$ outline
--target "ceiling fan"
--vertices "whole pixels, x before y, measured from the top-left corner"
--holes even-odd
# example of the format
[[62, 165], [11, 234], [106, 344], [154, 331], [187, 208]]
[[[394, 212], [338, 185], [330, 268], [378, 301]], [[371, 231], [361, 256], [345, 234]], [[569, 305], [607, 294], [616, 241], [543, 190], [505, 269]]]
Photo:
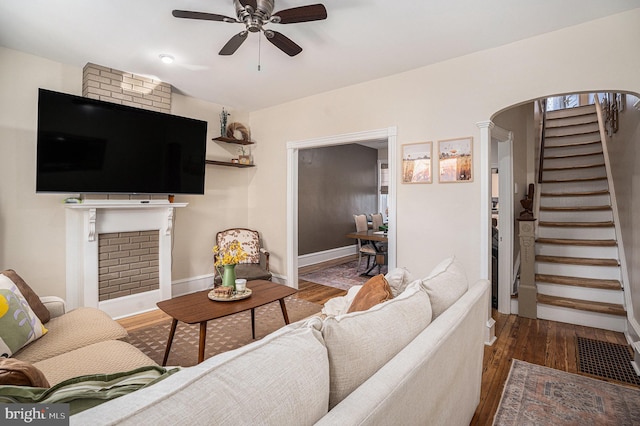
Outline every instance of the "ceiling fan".
[[219, 55], [232, 55], [244, 42], [250, 32], [263, 32], [269, 42], [270, 42], [289, 56], [295, 56], [301, 52], [302, 48], [282, 33], [263, 27], [269, 23], [287, 24], [323, 20], [327, 18], [327, 12], [325, 6], [321, 4], [316, 4], [286, 9], [273, 13], [274, 5], [274, 0], [233, 0], [236, 10], [237, 19], [217, 14], [180, 10], [173, 10], [173, 16], [179, 18], [206, 20], [233, 23], [241, 23], [245, 24], [245, 29], [231, 38], [220, 51]]

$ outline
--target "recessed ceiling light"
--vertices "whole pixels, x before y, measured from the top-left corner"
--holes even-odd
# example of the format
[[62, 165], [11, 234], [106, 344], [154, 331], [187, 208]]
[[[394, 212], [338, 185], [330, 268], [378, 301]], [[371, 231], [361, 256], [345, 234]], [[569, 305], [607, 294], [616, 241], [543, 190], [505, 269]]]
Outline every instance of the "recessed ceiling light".
[[174, 57], [170, 55], [166, 54], [160, 54], [159, 56], [162, 62], [166, 64], [170, 64], [174, 62]]

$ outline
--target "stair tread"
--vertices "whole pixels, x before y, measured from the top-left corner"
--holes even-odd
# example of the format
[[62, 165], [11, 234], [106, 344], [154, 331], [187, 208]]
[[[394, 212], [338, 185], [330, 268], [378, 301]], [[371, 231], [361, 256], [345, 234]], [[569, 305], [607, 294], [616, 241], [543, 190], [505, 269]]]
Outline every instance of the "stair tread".
[[[600, 140], [597, 141], [579, 142], [578, 142], [559, 145], [549, 145], [545, 144], [544, 150], [551, 149], [563, 148], [582, 147], [597, 144], [601, 144]], [[550, 139], [551, 137], [550, 138], [546, 138], [546, 139]]]
[[585, 157], [590, 156], [603, 155], [603, 151], [598, 151], [598, 152], [579, 154], [571, 154], [559, 155], [549, 156], [545, 155], [544, 158], [545, 160], [560, 159], [564, 159], [578, 157]]
[[[545, 139], [556, 138], [576, 136], [581, 136], [590, 134], [594, 134], [599, 132], [599, 130], [584, 129], [584, 131], [578, 131], [577, 129], [573, 129], [572, 133], [570, 133], [559, 135], [549, 135], [545, 137]], [[560, 127], [546, 127], [545, 132], [551, 130], [555, 130], [565, 128], [583, 126], [588, 126], [594, 123], [582, 123], [584, 124], [568, 125]]]
[[609, 190], [608, 189], [604, 190], [589, 191], [571, 192], [554, 193], [546, 192], [541, 192], [540, 195], [546, 197], [563, 197], [586, 196], [609, 195]]
[[609, 240], [580, 239], [570, 239], [548, 238], [538, 238], [535, 243], [544, 244], [573, 245], [582, 246], [608, 247], [613, 246], [617, 246], [617, 241], [609, 239]]
[[611, 206], [607, 205], [601, 205], [599, 206], [582, 206], [560, 207], [553, 207], [541, 206], [540, 209], [542, 211], [569, 212], [578, 211], [603, 211], [612, 210]]
[[574, 170], [581, 169], [598, 168], [603, 167], [606, 165], [603, 163], [596, 163], [598, 164], [582, 165], [561, 166], [557, 167], [543, 168], [543, 171], [553, 171]]
[[557, 227], [578, 227], [576, 228], [582, 227], [586, 228], [605, 227], [613, 227], [614, 225], [613, 221], [593, 222], [562, 222], [540, 221], [538, 226]]
[[626, 312], [623, 305], [602, 302], [588, 301], [547, 295], [541, 294], [537, 294], [537, 302], [541, 304], [563, 307], [587, 311], [620, 316], [626, 316]]
[[596, 181], [607, 180], [607, 176], [597, 176], [595, 177], [572, 178], [564, 179], [544, 179], [540, 182], [543, 183], [561, 183], [582, 182], [587, 182]]
[[611, 290], [621, 290], [621, 286], [620, 282], [616, 280], [598, 279], [578, 277], [573, 277], [553, 275], [543, 274], [536, 274], [535, 277], [536, 281], [571, 286], [593, 288]]
[[536, 262], [540, 262], [557, 263], [578, 265], [599, 266], [613, 266], [618, 267], [620, 262], [616, 259], [598, 258], [569, 257], [565, 256], [556, 256], [540, 255], [536, 255], [535, 258]]
[[546, 112], [546, 120], [555, 120], [572, 117], [576, 117], [578, 116], [596, 114], [595, 106], [593, 103], [588, 105], [582, 105], [569, 108], [566, 108], [549, 111]]

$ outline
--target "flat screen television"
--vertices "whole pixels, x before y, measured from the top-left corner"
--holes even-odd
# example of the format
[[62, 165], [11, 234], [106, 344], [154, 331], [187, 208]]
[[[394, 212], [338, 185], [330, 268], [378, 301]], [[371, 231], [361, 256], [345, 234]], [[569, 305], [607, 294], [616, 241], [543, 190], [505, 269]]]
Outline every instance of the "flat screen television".
[[207, 122], [83, 97], [39, 89], [37, 139], [36, 192], [47, 192], [83, 194], [204, 194], [204, 182]]

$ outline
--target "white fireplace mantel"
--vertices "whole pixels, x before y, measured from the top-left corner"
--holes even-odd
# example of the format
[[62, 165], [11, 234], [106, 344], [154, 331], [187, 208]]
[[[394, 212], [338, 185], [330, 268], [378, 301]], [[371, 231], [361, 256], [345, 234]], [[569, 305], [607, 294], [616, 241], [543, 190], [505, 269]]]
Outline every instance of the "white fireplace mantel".
[[[144, 201], [134, 202], [112, 202], [106, 201], [66, 205], [66, 298], [69, 309], [85, 306], [99, 308], [115, 318], [127, 316], [156, 308], [157, 302], [171, 297], [171, 243], [175, 208], [187, 207], [188, 203], [148, 202]], [[98, 235], [105, 233], [159, 230], [159, 289], [99, 302], [98, 290], [99, 282]]]

